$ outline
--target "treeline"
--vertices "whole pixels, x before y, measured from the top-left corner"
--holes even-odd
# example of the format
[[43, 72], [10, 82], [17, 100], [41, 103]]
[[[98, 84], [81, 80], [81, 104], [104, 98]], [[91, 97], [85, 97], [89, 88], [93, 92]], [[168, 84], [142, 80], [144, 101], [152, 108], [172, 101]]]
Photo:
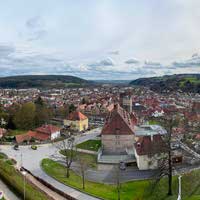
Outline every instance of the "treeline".
[[130, 85], [143, 86], [147, 87], [156, 92], [164, 92], [169, 91], [171, 92], [181, 90], [179, 91], [190, 93], [200, 93], [200, 74], [176, 74], [174, 75], [168, 75], [160, 77], [140, 78], [130, 82]]
[[5, 110], [1, 105], [0, 109], [0, 113], [1, 127], [3, 127], [9, 129], [10, 129], [30, 130], [49, 122], [51, 118], [56, 117], [63, 118], [67, 117], [68, 114], [76, 109], [76, 108], [73, 104], [69, 105], [64, 105], [63, 107], [57, 108], [50, 107], [43, 101], [41, 97], [39, 97], [33, 102], [29, 102], [22, 104], [15, 104], [12, 106]]
[[22, 76], [2, 77], [0, 79], [0, 88], [58, 88], [75, 87], [87, 85], [91, 83], [91, 82], [88, 81], [74, 76], [60, 75], [26, 75]]

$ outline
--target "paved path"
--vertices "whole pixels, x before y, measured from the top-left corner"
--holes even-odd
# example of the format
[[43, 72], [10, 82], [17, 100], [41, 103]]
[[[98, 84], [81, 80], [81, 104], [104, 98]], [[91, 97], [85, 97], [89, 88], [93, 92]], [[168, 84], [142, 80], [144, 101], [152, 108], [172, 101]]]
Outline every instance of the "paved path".
[[5, 195], [6, 200], [22, 200], [14, 194], [3, 181], [0, 180], [0, 190], [4, 192], [4, 197]]
[[[8, 156], [17, 160], [18, 166], [19, 167], [23, 166], [36, 176], [37, 176], [43, 179], [47, 182], [51, 184], [55, 187], [64, 192], [80, 200], [97, 200], [97, 198], [95, 198], [84, 193], [80, 192], [57, 181], [49, 176], [41, 169], [40, 164], [43, 158], [50, 158], [58, 154], [58, 149], [55, 144], [45, 144], [43, 145], [38, 145], [38, 150], [32, 150], [30, 146], [20, 146], [20, 149], [16, 152], [13, 148], [13, 146], [3, 145], [0, 146], [0, 151], [3, 152], [8, 155]], [[100, 129], [98, 128], [99, 129], [95, 129], [88, 132], [82, 136], [77, 136], [75, 139], [75, 143], [80, 143], [85, 141], [89, 139], [94, 139], [100, 133]]]
[[193, 155], [196, 159], [200, 159], [200, 154], [199, 154], [193, 150], [185, 144], [183, 143], [179, 140], [179, 145], [180, 143], [181, 148], [188, 152], [189, 154]]
[[50, 197], [54, 199], [55, 200], [65, 200], [67, 199], [63, 197], [57, 193], [47, 187], [33, 177], [32, 175], [28, 174], [26, 175], [26, 179], [28, 179], [31, 183], [35, 185]]

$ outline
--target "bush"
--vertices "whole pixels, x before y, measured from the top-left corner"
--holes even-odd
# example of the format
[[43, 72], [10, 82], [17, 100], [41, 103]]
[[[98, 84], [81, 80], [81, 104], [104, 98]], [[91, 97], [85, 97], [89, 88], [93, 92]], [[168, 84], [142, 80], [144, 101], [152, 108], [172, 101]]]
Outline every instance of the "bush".
[[5, 161], [6, 163], [10, 165], [14, 165], [18, 163], [17, 162], [15, 159], [9, 159]]
[[6, 154], [2, 153], [0, 153], [0, 159], [7, 159], [8, 157]]

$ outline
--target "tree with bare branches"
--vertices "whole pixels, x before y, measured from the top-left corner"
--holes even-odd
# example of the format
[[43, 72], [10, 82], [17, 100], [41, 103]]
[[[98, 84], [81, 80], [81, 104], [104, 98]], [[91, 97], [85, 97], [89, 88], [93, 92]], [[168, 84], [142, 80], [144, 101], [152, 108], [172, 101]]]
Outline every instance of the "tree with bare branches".
[[70, 175], [70, 171], [71, 165], [74, 160], [76, 152], [75, 153], [74, 146], [74, 141], [75, 141], [74, 137], [71, 137], [66, 140], [64, 140], [58, 144], [57, 148], [61, 151], [60, 152], [63, 156], [61, 158], [63, 161], [66, 167], [66, 176], [68, 179]]
[[179, 123], [179, 119], [175, 113], [171, 113], [159, 119], [160, 124], [164, 127], [167, 132], [167, 133], [164, 137], [165, 145], [162, 147], [158, 147], [161, 148], [161, 151], [166, 152], [165, 156], [161, 157], [160, 157], [158, 161], [159, 165], [158, 173], [156, 177], [156, 182], [158, 183], [161, 179], [162, 178], [166, 176], [168, 177], [168, 193], [167, 193], [170, 197], [172, 194], [172, 176], [173, 171], [172, 152], [172, 136], [173, 128], [177, 127], [178, 123]]
[[87, 159], [88, 158], [84, 156], [80, 153], [77, 153], [76, 158], [76, 159], [78, 166], [79, 171], [82, 178], [82, 188], [84, 191], [85, 187], [85, 180], [86, 172], [91, 165], [92, 165], [91, 160]]

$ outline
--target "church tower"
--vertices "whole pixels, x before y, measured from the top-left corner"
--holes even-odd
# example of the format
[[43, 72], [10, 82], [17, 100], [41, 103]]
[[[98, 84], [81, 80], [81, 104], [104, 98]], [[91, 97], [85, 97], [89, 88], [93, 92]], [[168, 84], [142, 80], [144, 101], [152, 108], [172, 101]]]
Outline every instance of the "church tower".
[[120, 106], [127, 111], [127, 112], [132, 113], [132, 94], [130, 93], [121, 93], [120, 96]]

